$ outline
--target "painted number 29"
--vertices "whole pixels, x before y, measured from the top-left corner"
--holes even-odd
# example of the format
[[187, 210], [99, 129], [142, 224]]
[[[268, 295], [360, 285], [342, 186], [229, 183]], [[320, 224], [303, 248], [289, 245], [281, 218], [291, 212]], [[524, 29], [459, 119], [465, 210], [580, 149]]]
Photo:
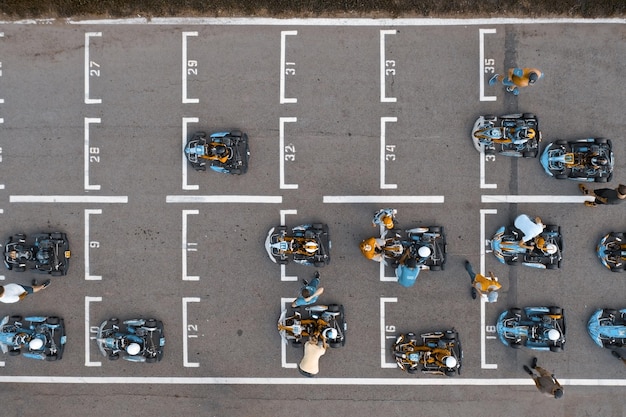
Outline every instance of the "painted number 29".
[[187, 74], [190, 75], [198, 75], [197, 66], [198, 66], [198, 62], [194, 60], [188, 60], [187, 65]]

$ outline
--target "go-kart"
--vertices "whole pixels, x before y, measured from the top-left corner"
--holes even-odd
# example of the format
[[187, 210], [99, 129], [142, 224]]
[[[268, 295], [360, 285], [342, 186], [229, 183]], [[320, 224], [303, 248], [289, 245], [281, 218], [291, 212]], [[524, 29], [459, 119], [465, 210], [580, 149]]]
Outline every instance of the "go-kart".
[[98, 329], [96, 341], [101, 354], [111, 360], [117, 360], [121, 357], [128, 361], [153, 363], [161, 360], [163, 356], [163, 349], [165, 344], [164, 329], [163, 323], [155, 319], [133, 319], [123, 321], [124, 329], [120, 325], [119, 319], [115, 318], [111, 318], [100, 325]]
[[458, 374], [460, 375], [463, 355], [461, 344], [457, 332], [454, 329], [443, 332], [422, 333], [419, 340], [414, 333], [400, 334], [397, 338], [392, 348], [395, 359], [399, 368], [409, 373], [413, 374], [419, 371], [424, 373], [451, 376]]
[[588, 322], [587, 328], [590, 336], [598, 346], [611, 349], [622, 348], [626, 346], [626, 309], [617, 310], [615, 309], [599, 309], [592, 314]]
[[503, 226], [498, 229], [490, 242], [491, 248], [494, 254], [499, 261], [504, 264], [513, 265], [520, 263], [526, 266], [543, 269], [556, 269], [561, 267], [563, 245], [560, 227], [555, 225], [547, 225], [539, 235], [535, 237], [535, 242], [541, 239], [545, 245], [541, 245], [543, 248], [548, 247], [552, 250], [541, 249], [539, 245], [535, 245], [532, 250], [521, 246], [520, 242], [524, 235], [523, 231], [513, 225], [511, 226]]
[[304, 340], [311, 337], [319, 339], [323, 337], [331, 348], [337, 348], [345, 345], [345, 335], [347, 327], [343, 305], [332, 304], [328, 305], [313, 305], [293, 310], [291, 315], [287, 317], [287, 309], [282, 310], [278, 322], [277, 327], [282, 339], [287, 343], [291, 343], [295, 347], [301, 347]]
[[496, 329], [502, 343], [513, 348], [519, 348], [523, 346], [535, 350], [558, 352], [563, 350], [565, 342], [565, 320], [562, 308], [554, 307], [527, 307], [523, 309], [515, 308], [504, 311], [498, 318]]
[[265, 247], [269, 257], [274, 262], [280, 264], [287, 264], [290, 257], [296, 263], [304, 265], [311, 265], [317, 267], [322, 267], [329, 264], [331, 243], [329, 235], [329, 229], [326, 224], [317, 223], [313, 224], [306, 224], [293, 227], [289, 235], [286, 226], [279, 226], [270, 230], [265, 241]]
[[41, 233], [33, 236], [34, 240], [28, 242], [25, 234], [16, 234], [10, 237], [5, 244], [4, 253], [4, 262], [7, 269], [22, 272], [27, 269], [31, 269], [54, 276], [59, 276], [66, 275], [68, 271], [70, 255], [69, 244], [65, 233], [54, 232], [56, 233]]
[[207, 165], [216, 172], [239, 175], [247, 172], [250, 153], [247, 134], [236, 130], [229, 132], [219, 132], [211, 134], [208, 140], [206, 137], [206, 132], [195, 132], [186, 144], [184, 151], [188, 161], [195, 170], [205, 172]]
[[480, 116], [475, 123], [472, 130], [472, 137], [474, 146], [478, 151], [487, 154], [493, 154], [498, 153], [505, 156], [532, 158], [538, 155], [541, 138], [537, 117], [533, 114], [529, 113], [521, 114], [510, 114], [497, 117], [492, 115]]
[[623, 272], [626, 268], [626, 247], [625, 234], [620, 232], [611, 232], [602, 238], [596, 248], [597, 254], [604, 266], [613, 272]]
[[63, 319], [55, 316], [31, 316], [24, 319], [20, 316], [15, 315], [13, 316], [5, 316], [0, 323], [0, 349], [4, 352], [12, 356], [21, 355], [28, 358], [50, 361], [54, 361], [62, 359], [66, 338]]
[[443, 270], [445, 267], [447, 247], [446, 240], [441, 226], [432, 226], [428, 227], [421, 227], [407, 230], [408, 242], [404, 254], [396, 263], [395, 273], [399, 284], [405, 287], [410, 287], [414, 285], [421, 269], [438, 270]]
[[545, 171], [548, 175], [558, 179], [570, 179], [585, 182], [608, 182], [612, 179], [614, 162], [611, 141], [603, 138], [589, 138], [572, 141], [559, 140], [547, 146], [541, 156], [540, 161]]

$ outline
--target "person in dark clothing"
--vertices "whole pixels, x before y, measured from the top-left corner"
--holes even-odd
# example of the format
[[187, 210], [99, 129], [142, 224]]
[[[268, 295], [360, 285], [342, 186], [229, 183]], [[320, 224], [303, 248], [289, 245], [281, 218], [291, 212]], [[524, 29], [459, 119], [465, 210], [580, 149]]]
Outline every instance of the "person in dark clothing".
[[588, 189], [584, 184], [579, 184], [579, 188], [584, 195], [589, 195], [595, 197], [595, 201], [585, 201], [585, 205], [590, 207], [594, 207], [600, 204], [619, 204], [626, 199], [626, 185], [620, 184], [617, 188], [613, 189], [609, 188], [605, 188], [593, 190]]

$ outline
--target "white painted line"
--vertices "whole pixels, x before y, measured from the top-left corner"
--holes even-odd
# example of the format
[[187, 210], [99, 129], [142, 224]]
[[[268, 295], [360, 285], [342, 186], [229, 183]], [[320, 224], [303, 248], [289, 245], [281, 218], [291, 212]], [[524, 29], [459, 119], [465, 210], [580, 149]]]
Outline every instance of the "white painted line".
[[85, 48], [84, 75], [84, 100], [86, 104], [99, 104], [103, 101], [100, 99], [94, 99], [90, 98], [90, 89], [91, 63], [90, 56], [89, 43], [90, 37], [101, 37], [103, 32], [85, 32]]
[[297, 35], [297, 31], [293, 30], [289, 31], [281, 31], [280, 59], [280, 104], [291, 103], [297, 103], [297, 98], [285, 98], [285, 77], [288, 71], [290, 75], [295, 74], [295, 68], [286, 68], [287, 63], [286, 62], [285, 52], [286, 46], [286, 36], [293, 36]]
[[199, 363], [195, 362], [189, 362], [188, 357], [188, 323], [187, 304], [191, 302], [200, 302], [202, 299], [195, 297], [182, 297], [182, 308], [183, 330], [183, 363], [184, 367], [199, 367]]
[[182, 32], [182, 104], [191, 103], [199, 103], [199, 98], [187, 98], [187, 82], [188, 64], [187, 53], [188, 55], [187, 46], [187, 37], [194, 36], [192, 37], [198, 36], [198, 32]]
[[285, 184], [285, 138], [284, 127], [285, 123], [293, 123], [297, 122], [297, 117], [281, 117], [279, 124], [279, 146], [280, 150], [279, 153], [280, 185], [280, 189], [298, 189], [298, 184]]
[[365, 196], [323, 196], [323, 203], [338, 204], [367, 203], [387, 203], [391, 204], [393, 203], [397, 204], [424, 203], [444, 203], [444, 196], [375, 196], [373, 195], [369, 196], [363, 195]]
[[484, 96], [485, 80], [485, 60], [484, 35], [496, 33], [496, 29], [482, 29], [482, 27], [479, 31], [479, 81], [480, 89], [479, 93], [480, 97], [480, 101], [496, 101], [498, 97], [494, 96]]
[[89, 145], [90, 139], [89, 128], [90, 124], [95, 123], [100, 123], [102, 119], [98, 118], [85, 118], [84, 121], [84, 190], [100, 190], [100, 185], [91, 185], [89, 178], [90, 156], [91, 149]]
[[99, 242], [90, 240], [90, 214], [102, 214], [102, 209], [85, 209], [84, 225], [85, 229], [84, 236], [85, 234], [84, 245], [85, 280], [101, 280], [103, 276], [90, 275], [90, 248], [92, 247], [96, 248], [99, 247]]
[[381, 364], [381, 368], [396, 368], [398, 364], [394, 363], [388, 363], [386, 360], [386, 355], [387, 351], [386, 346], [386, 335], [387, 329], [385, 317], [385, 304], [388, 302], [397, 302], [397, 297], [380, 297], [380, 326], [381, 338], [380, 343]]
[[593, 201], [594, 197], [582, 196], [567, 196], [545, 195], [481, 195], [481, 203], [578, 203], [582, 204], [586, 201]]
[[195, 215], [199, 214], [199, 210], [182, 210], [182, 281], [199, 281], [199, 276], [188, 276], [187, 255], [189, 245], [187, 237], [188, 229], [188, 215]]
[[[388, 62], [386, 59], [385, 36], [388, 35], [395, 35], [397, 31], [395, 30], [380, 30], [380, 102], [395, 102], [398, 100], [394, 97], [386, 97], [386, 77], [388, 68], [387, 67]], [[388, 69], [395, 75], [395, 68]], [[393, 62], [392, 67], [395, 67], [395, 61], [388, 61]]]
[[95, 297], [85, 296], [85, 347], [85, 367], [97, 367], [101, 366], [101, 362], [97, 361], [91, 361], [90, 358], [91, 335], [90, 320], [90, 302], [101, 302], [103, 297]]
[[480, 177], [480, 188], [483, 189], [495, 189], [497, 188], [497, 184], [485, 183], [486, 175], [486, 166], [487, 158], [483, 151], [479, 153]]
[[102, 203], [110, 203], [115, 204], [124, 203], [128, 203], [128, 196], [83, 196], [61, 195], [10, 195], [10, 203], [83, 203], [87, 204]]
[[[297, 209], [286, 209], [284, 210], [280, 210], [280, 225], [285, 226], [286, 224], [286, 215], [297, 215]], [[298, 281], [298, 276], [290, 276], [286, 275], [286, 265], [280, 265], [281, 281]]]
[[381, 131], [380, 144], [380, 189], [397, 189], [397, 184], [386, 184], [385, 180], [386, 142], [386, 123], [391, 122], [396, 123], [398, 118], [394, 117], [381, 117], [381, 123], [380, 127]]
[[[98, 377], [76, 376], [22, 376], [0, 375], [0, 383], [69, 384], [137, 384], [146, 385], [150, 384], [169, 385], [297, 385], [362, 386], [530, 386], [534, 387], [535, 383], [530, 377], [524, 378], [411, 378], [404, 377], [390, 378], [307, 378], [300, 377], [292, 378], [236, 377]], [[559, 382], [564, 386], [583, 386], [626, 387], [626, 379], [579, 379], [559, 378]]]
[[[190, 185], [187, 183], [188, 179], [188, 168], [189, 164], [186, 157], [185, 152], [181, 150], [182, 156], [182, 190], [198, 190], [200, 186], [196, 185]], [[186, 146], [188, 139], [188, 123], [198, 123], [199, 119], [195, 117], [182, 117], [182, 149], [184, 150]]]
[[[296, 363], [287, 362], [286, 354], [288, 343], [287, 341], [281, 338], [281, 368], [289, 368], [294, 369], [298, 367]], [[281, 298], [281, 314], [286, 311], [288, 307], [284, 304], [290, 305], [296, 298]]]
[[[0, 62], [0, 76], [2, 76], [2, 62]], [[2, 38], [4, 37], [4, 33], [2, 32], [0, 32], [0, 38]], [[2, 104], [4, 103], [4, 99], [2, 98], [0, 98], [0, 104]], [[4, 121], [1, 117], [0, 120], [0, 124], [4, 123]], [[1, 365], [0, 366], [3, 366], [4, 362], [0, 362]]]
[[[497, 209], [480, 209], [480, 251], [479, 249], [480, 256], [480, 273], [484, 275], [486, 269], [485, 264], [486, 246], [487, 242], [485, 228], [486, 230], [486, 214], [497, 214]], [[481, 347], [481, 369], [497, 369], [498, 365], [496, 364], [490, 364], [486, 362], [486, 330], [485, 307], [485, 303], [483, 298], [479, 297], [481, 301], [480, 317]]]
[[380, 262], [379, 265], [379, 280], [382, 282], [397, 282], [398, 280], [396, 276], [385, 276], [385, 270], [386, 270], [384, 262]]
[[[152, 25], [208, 25], [231, 26], [249, 25], [264, 26], [356, 26], [374, 27], [423, 26], [427, 27], [434, 26], [458, 26], [524, 24], [626, 24], [626, 18], [601, 18], [597, 19], [575, 18], [486, 18], [464, 19], [422, 18], [384, 18], [380, 19], [374, 18], [301, 18], [287, 19], [248, 17], [236, 18], [227, 17], [219, 18], [202, 17], [198, 18], [159, 18], [155, 17], [145, 18], [89, 20], [58, 19], [63, 24], [88, 25], [135, 25], [139, 24]], [[0, 24], [50, 24], [55, 23], [57, 19], [26, 19], [15, 21], [0, 21]]]
[[278, 204], [282, 203], [282, 196], [265, 196], [243, 195], [208, 195], [204, 196], [196, 195], [168, 195], [166, 198], [166, 203], [261, 203]]

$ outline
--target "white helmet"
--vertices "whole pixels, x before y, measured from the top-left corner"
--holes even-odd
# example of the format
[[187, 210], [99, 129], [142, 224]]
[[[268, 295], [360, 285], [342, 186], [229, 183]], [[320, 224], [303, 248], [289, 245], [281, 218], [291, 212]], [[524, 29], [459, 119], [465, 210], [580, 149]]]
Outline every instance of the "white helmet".
[[550, 254], [551, 255], [556, 253], [558, 249], [557, 245], [556, 245], [552, 243], [548, 243], [547, 245], [546, 243], [545, 249], [546, 253]]
[[132, 342], [134, 343], [130, 343], [126, 348], [126, 352], [130, 355], [133, 356], [139, 354], [141, 350], [140, 346], [138, 343]]
[[453, 356], [448, 356], [444, 358], [444, 363], [447, 368], [454, 368], [456, 367], [458, 362], [457, 361]]
[[337, 330], [333, 328], [328, 328], [323, 331], [323, 336], [327, 339], [335, 340], [337, 338], [338, 334]]
[[304, 247], [306, 252], [311, 253], [315, 253], [318, 249], [318, 245], [317, 243], [312, 241], [309, 241], [305, 243]]
[[38, 338], [33, 338], [29, 343], [29, 349], [35, 351], [41, 350], [44, 346], [44, 343], [42, 339]]
[[557, 341], [560, 337], [561, 336], [559, 331], [555, 329], [550, 329], [548, 332], [548, 339], [551, 341]]
[[418, 254], [420, 257], [425, 258], [430, 256], [432, 252], [430, 248], [426, 246], [421, 246], [418, 250]]

